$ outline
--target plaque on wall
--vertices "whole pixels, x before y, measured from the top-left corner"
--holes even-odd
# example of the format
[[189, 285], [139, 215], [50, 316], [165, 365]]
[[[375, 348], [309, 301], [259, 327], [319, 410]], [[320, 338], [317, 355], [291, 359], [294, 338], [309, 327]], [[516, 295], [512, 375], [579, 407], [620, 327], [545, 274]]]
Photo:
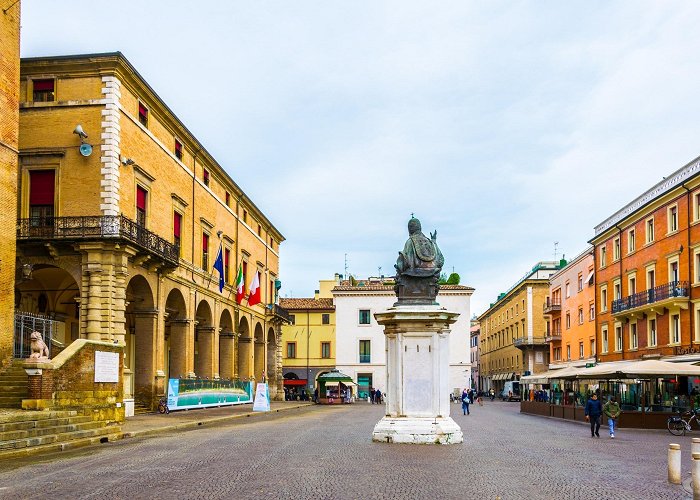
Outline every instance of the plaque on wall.
[[119, 383], [119, 353], [113, 352], [95, 351], [95, 359], [94, 382], [98, 383], [100, 382], [115, 383]]

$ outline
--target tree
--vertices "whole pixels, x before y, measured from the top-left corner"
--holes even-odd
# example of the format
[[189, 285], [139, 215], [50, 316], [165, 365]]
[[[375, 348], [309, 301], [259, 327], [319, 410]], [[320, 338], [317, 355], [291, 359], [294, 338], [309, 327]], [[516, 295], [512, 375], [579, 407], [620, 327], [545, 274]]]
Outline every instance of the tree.
[[445, 273], [441, 273], [439, 277], [438, 284], [441, 285], [447, 284], [447, 278]]
[[460, 282], [460, 278], [459, 274], [452, 272], [449, 276], [446, 282], [446, 284], [451, 285], [458, 285]]

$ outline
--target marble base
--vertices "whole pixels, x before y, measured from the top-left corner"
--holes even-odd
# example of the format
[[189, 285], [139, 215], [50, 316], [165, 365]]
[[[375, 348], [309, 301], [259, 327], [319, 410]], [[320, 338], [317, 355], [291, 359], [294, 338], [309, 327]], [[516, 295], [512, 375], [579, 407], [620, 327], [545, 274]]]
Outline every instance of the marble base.
[[412, 417], [387, 417], [382, 418], [376, 425], [372, 435], [372, 440], [376, 442], [418, 444], [458, 444], [463, 442], [463, 434], [460, 428], [452, 418]]

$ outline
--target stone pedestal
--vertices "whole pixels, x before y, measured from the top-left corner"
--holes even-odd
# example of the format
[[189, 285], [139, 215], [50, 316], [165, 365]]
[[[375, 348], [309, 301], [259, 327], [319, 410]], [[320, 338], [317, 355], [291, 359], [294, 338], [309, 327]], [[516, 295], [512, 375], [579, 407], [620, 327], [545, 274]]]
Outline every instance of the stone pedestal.
[[441, 444], [461, 443], [463, 439], [461, 428], [450, 418], [449, 387], [449, 341], [450, 325], [455, 322], [459, 314], [445, 310], [438, 305], [400, 305], [375, 315], [377, 322], [384, 326], [387, 352], [387, 378], [386, 415], [374, 428], [372, 441], [394, 443]]

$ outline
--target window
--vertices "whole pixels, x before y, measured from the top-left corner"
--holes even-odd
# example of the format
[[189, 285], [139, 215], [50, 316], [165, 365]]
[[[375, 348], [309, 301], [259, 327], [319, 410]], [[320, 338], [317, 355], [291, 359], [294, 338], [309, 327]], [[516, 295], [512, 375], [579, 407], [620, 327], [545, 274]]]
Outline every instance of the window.
[[258, 236], [261, 236], [261, 226], [259, 223], [257, 227], [257, 232]]
[[567, 311], [565, 318], [565, 322], [567, 330], [568, 329], [570, 329], [571, 325], [570, 313], [568, 312]]
[[672, 314], [670, 318], [670, 344], [680, 344], [680, 338], [681, 334], [680, 329], [680, 314]]
[[246, 223], [247, 223], [247, 215], [248, 215], [246, 210], [243, 210], [243, 222]]
[[675, 282], [679, 281], [679, 267], [678, 260], [673, 260], [675, 261], [669, 262], [669, 281], [671, 282]]
[[629, 332], [630, 338], [630, 349], [635, 349], [635, 351], [638, 347], [638, 343], [637, 324], [635, 323], [630, 323], [630, 334]]
[[648, 347], [655, 347], [657, 344], [657, 336], [656, 321], [655, 317], [648, 320]]
[[595, 347], [595, 341], [594, 339], [590, 339], [590, 355], [591, 357], [595, 356], [596, 352]]
[[636, 292], [636, 277], [637, 276], [633, 275], [628, 277], [628, 295], [634, 295]]
[[607, 327], [603, 327], [601, 331], [602, 347], [602, 351], [600, 351], [604, 354], [608, 352], [608, 331]]
[[183, 153], [182, 152], [182, 145], [176, 138], [175, 140], [175, 155], [177, 159], [182, 160]]
[[646, 220], [646, 243], [650, 243], [654, 241], [654, 220], [652, 216], [652, 218]]
[[668, 208], [668, 233], [674, 232], [678, 230], [678, 209], [676, 205], [675, 205]]
[[617, 280], [614, 284], [614, 300], [620, 300], [621, 298], [621, 283], [618, 281]]
[[329, 325], [330, 323], [330, 314], [326, 313], [322, 314], [322, 324], [325, 325]]
[[602, 286], [600, 292], [600, 301], [601, 299], [600, 310], [602, 312], [606, 312], [607, 310], [607, 299], [608, 301], [607, 292], [607, 286]]
[[203, 182], [205, 186], [209, 186], [210, 184], [210, 175], [208, 170], [207, 169], [203, 169]]
[[[225, 247], [224, 252], [224, 279], [225, 283], [230, 283], [230, 249]], [[272, 301], [269, 302], [272, 303]]]
[[592, 300], [589, 304], [589, 321], [593, 321], [595, 318], [595, 304]]
[[614, 239], [613, 246], [613, 261], [616, 261], [620, 259], [620, 239], [619, 237]]
[[696, 221], [700, 221], [700, 192], [696, 192], [693, 197], [693, 211], [694, 215], [693, 220]]
[[571, 358], [571, 346], [569, 345], [566, 346], [567, 356], [567, 360], [570, 360]]
[[147, 195], [148, 193], [146, 189], [140, 186], [137, 186], [136, 201], [136, 222], [140, 225], [146, 227], [147, 203]]
[[173, 217], [173, 239], [174, 243], [178, 248], [178, 253], [180, 252], [181, 244], [181, 236], [182, 218], [182, 214], [174, 210]]
[[147, 108], [141, 103], [139, 103], [138, 106], [138, 116], [139, 122], [145, 127], [149, 126], [148, 125], [148, 116], [149, 112]]
[[566, 282], [565, 287], [565, 297], [568, 298], [570, 297], [570, 283], [568, 282]]
[[29, 172], [29, 216], [33, 227], [39, 227], [53, 225], [55, 193], [55, 170], [51, 169], [45, 170], [33, 170]]
[[359, 324], [362, 325], [369, 325], [371, 320], [370, 319], [370, 310], [366, 310], [362, 309], [364, 310], [359, 310]]
[[209, 234], [203, 232], [202, 237], [202, 269], [207, 270], [209, 269], [208, 261], [209, 249]]
[[647, 270], [647, 289], [652, 290], [655, 286], [655, 268], [651, 268]]
[[331, 357], [331, 343], [329, 342], [321, 342], [321, 357], [326, 359]]
[[247, 283], [248, 283], [247, 276], [248, 263], [244, 260], [241, 265], [242, 271], [242, 275], [244, 287], [244, 290]]
[[371, 357], [371, 340], [359, 340], [359, 363], [370, 363]]
[[38, 79], [32, 81], [33, 91], [33, 102], [53, 102], [55, 99], [55, 79]]
[[622, 351], [622, 326], [620, 325], [616, 325], [615, 328], [615, 350], [619, 352], [620, 351]]
[[695, 321], [694, 328], [695, 326], [694, 338], [694, 342], [700, 342], [700, 305], [696, 304], [695, 305]]
[[584, 346], [583, 342], [579, 342], [579, 359], [583, 359], [584, 357]]
[[294, 314], [290, 314], [289, 316], [290, 322], [291, 325], [295, 325], [295, 316]]
[[584, 312], [582, 307], [581, 306], [578, 310], [578, 324], [581, 325], [584, 323]]
[[632, 253], [634, 252], [636, 247], [635, 234], [635, 229], [633, 228], [628, 231], [628, 253]]
[[287, 358], [296, 358], [296, 342], [287, 342]]
[[227, 207], [230, 207], [230, 194], [229, 192], [225, 192], [225, 203]]
[[606, 247], [604, 246], [603, 245], [600, 249], [600, 267], [603, 268], [606, 266]]
[[583, 274], [579, 272], [577, 281], [578, 285], [578, 290], [579, 292], [583, 290]]
[[700, 283], [700, 249], [696, 249], [695, 251], [694, 258], [695, 267], [694, 268], [694, 282], [696, 283]]

